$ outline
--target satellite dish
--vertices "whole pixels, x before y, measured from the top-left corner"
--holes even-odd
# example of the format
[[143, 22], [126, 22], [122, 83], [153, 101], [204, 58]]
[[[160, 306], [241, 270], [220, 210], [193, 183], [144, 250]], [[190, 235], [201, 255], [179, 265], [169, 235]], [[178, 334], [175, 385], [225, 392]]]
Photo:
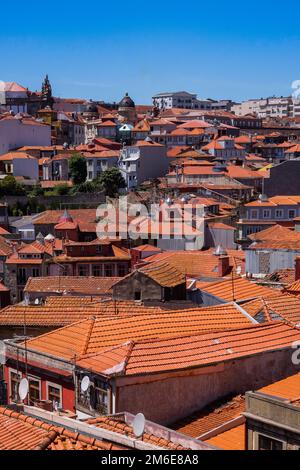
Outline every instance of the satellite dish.
[[141, 413], [140, 413], [136, 415], [133, 422], [133, 429], [134, 435], [138, 438], [142, 436], [144, 432], [145, 426], [145, 416]]
[[82, 379], [81, 384], [81, 390], [82, 392], [86, 392], [88, 389], [90, 385], [90, 380], [88, 376], [86, 376]]
[[26, 398], [29, 390], [29, 383], [27, 379], [25, 378], [23, 379], [22, 379], [19, 385], [18, 390], [19, 396], [22, 401]]

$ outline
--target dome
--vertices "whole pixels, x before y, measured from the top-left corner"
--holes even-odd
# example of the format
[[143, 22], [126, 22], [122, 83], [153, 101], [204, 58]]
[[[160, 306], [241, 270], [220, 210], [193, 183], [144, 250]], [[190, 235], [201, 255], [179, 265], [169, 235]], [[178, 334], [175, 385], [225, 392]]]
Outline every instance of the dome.
[[119, 108], [135, 108], [135, 104], [133, 100], [129, 97], [128, 93], [126, 93], [125, 97], [121, 100], [119, 104]]

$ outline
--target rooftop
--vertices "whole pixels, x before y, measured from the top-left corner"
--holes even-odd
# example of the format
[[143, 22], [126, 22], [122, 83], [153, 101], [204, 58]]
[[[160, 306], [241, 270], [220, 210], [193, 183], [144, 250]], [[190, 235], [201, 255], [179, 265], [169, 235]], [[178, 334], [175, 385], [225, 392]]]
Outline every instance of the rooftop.
[[218, 282], [209, 282], [205, 284], [203, 283], [199, 284], [199, 289], [227, 302], [234, 301], [240, 302], [254, 298], [265, 296], [272, 295], [273, 291], [267, 287], [261, 286], [244, 278], [240, 277], [236, 277], [234, 280], [230, 279], [224, 281]]
[[[27, 341], [28, 348], [61, 357], [70, 358], [74, 355], [94, 354], [119, 345], [123, 345], [129, 341], [142, 341], [194, 334], [201, 332], [221, 331], [225, 329], [244, 327], [251, 325], [251, 319], [245, 315], [234, 303], [204, 308], [197, 307], [177, 310], [159, 310], [155, 307], [148, 308], [140, 304], [138, 312], [131, 309], [134, 302], [125, 303], [126, 315], [120, 314], [118, 303], [108, 302], [108, 310], [100, 309], [103, 304], [98, 304], [99, 312], [108, 316], [95, 316], [97, 307], [91, 306], [95, 315], [91, 317], [92, 310], [90, 310], [90, 317], [63, 328]], [[69, 310], [71, 314], [75, 315], [74, 308], [65, 309], [65, 317]], [[24, 306], [21, 310], [24, 320]], [[9, 310], [9, 308], [2, 311], [2, 315]], [[86, 316], [89, 309], [86, 306]], [[76, 314], [80, 314], [79, 308]], [[25, 322], [29, 325], [29, 319]]]
[[65, 276], [54, 276], [50, 277], [41, 277], [29, 278], [23, 292], [43, 293], [50, 294], [56, 293], [59, 294], [68, 294], [95, 295], [106, 295], [111, 293], [111, 288], [114, 283], [121, 279], [116, 277], [87, 277]]

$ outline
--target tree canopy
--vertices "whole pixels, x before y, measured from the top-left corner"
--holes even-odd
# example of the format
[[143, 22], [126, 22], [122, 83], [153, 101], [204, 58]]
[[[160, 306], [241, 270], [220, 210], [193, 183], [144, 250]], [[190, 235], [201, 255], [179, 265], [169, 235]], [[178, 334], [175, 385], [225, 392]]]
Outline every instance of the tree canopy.
[[108, 196], [113, 197], [117, 195], [119, 191], [119, 189], [126, 188], [126, 184], [124, 179], [118, 168], [114, 167], [111, 168], [106, 170], [101, 173], [98, 179], [99, 184], [101, 185], [105, 192]]
[[75, 185], [79, 185], [85, 182], [87, 178], [87, 170], [86, 161], [85, 159], [82, 155], [78, 154], [74, 154], [71, 158], [69, 164], [70, 175], [72, 180]]

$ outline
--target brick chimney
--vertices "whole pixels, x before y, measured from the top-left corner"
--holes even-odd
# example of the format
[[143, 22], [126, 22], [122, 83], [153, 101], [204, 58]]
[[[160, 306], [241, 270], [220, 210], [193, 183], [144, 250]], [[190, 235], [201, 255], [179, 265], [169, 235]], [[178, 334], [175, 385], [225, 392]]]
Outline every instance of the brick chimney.
[[299, 280], [300, 278], [300, 257], [298, 257], [300, 256], [296, 257], [295, 264], [295, 281]]
[[229, 256], [227, 255], [223, 256], [220, 256], [218, 260], [218, 271], [219, 277], [223, 277], [228, 273], [229, 269]]

